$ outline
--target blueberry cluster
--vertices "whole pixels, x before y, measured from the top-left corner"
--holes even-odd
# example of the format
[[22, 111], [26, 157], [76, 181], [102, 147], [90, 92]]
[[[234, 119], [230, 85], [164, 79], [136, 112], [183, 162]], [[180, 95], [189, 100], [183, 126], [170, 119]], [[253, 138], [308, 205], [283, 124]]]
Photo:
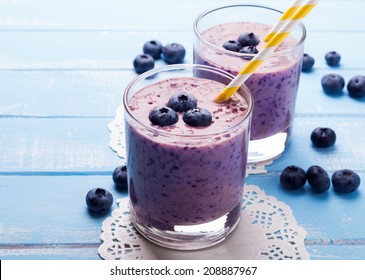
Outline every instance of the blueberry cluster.
[[330, 188], [331, 182], [334, 189], [337, 193], [349, 193], [357, 190], [360, 185], [360, 178], [358, 174], [351, 170], [347, 169], [338, 170], [332, 174], [331, 180], [326, 171], [321, 167], [317, 165], [310, 166], [306, 172], [300, 167], [294, 165], [290, 165], [285, 168], [282, 172], [280, 176], [280, 182], [283, 188], [290, 190], [297, 190], [303, 187], [307, 181], [313, 191], [317, 193], [322, 193], [326, 191]]
[[[85, 198], [87, 206], [90, 211], [94, 213], [101, 214], [106, 213], [111, 207], [113, 203], [113, 197], [111, 193], [107, 190], [103, 188], [96, 188], [89, 190]], [[113, 173], [113, 180], [117, 189], [123, 191], [127, 190], [128, 186], [127, 173], [127, 169], [125, 165], [123, 165], [116, 168]]]
[[[339, 66], [341, 58], [341, 56], [338, 52], [334, 51], [330, 51], [325, 54], [325, 60], [328, 66], [335, 67]], [[315, 63], [315, 59], [313, 57], [306, 53], [304, 53], [303, 56], [302, 67], [302, 71], [305, 72], [309, 72], [312, 70]]]
[[152, 109], [149, 114], [149, 119], [153, 125], [166, 126], [172, 125], [178, 122], [179, 116], [177, 112], [182, 113], [182, 117], [184, 122], [188, 125], [196, 127], [201, 127], [210, 125], [212, 121], [212, 116], [210, 112], [206, 109], [197, 107], [197, 100], [192, 96], [185, 92], [181, 92], [171, 96], [167, 103], [167, 106], [158, 106]]
[[[330, 95], [336, 95], [341, 94], [345, 86], [345, 80], [341, 75], [337, 74], [327, 74], [322, 78], [321, 82], [324, 92]], [[365, 97], [365, 76], [361, 75], [357, 75], [352, 77], [347, 84], [347, 90], [350, 96], [354, 98], [361, 98]]]
[[[340, 74], [331, 73], [323, 76], [321, 80], [321, 85], [325, 93], [329, 95], [341, 95], [345, 86], [345, 80]], [[354, 98], [361, 98], [365, 97], [365, 75], [358, 75], [351, 78], [347, 84], [347, 90], [350, 96]], [[338, 67], [340, 64], [341, 56], [338, 52], [334, 51], [330, 51], [325, 54], [325, 60], [328, 66], [333, 67]], [[302, 68], [302, 72], [310, 72], [313, 68], [315, 61], [313, 57], [306, 53], [303, 55]]]
[[[295, 165], [290, 165], [283, 170], [280, 176], [280, 182], [283, 188], [290, 190], [296, 190], [301, 188], [308, 182], [312, 190], [317, 193], [321, 193], [326, 191], [330, 188], [331, 182], [335, 191], [339, 193], [349, 193], [354, 191], [360, 186], [360, 176], [353, 171], [348, 169], [337, 170], [332, 176], [331, 179], [326, 171], [321, 167], [317, 165], [310, 166], [306, 172], [301, 168]], [[310, 138], [314, 146], [320, 148], [327, 148], [333, 146], [336, 141], [336, 133], [331, 128], [323, 127], [317, 127], [312, 132]]]
[[244, 33], [240, 35], [237, 39], [238, 40], [230, 40], [226, 41], [223, 45], [223, 48], [230, 51], [249, 54], [257, 54], [258, 52], [256, 46], [259, 44], [260, 40], [253, 32], [249, 32], [251, 33]]
[[145, 72], [154, 68], [155, 64], [155, 60], [158, 60], [162, 57], [164, 61], [168, 64], [175, 64], [182, 63], [185, 57], [186, 51], [184, 47], [181, 44], [175, 43], [168, 44], [164, 46], [157, 40], [150, 40], [143, 45], [143, 54], [137, 55], [133, 62], [134, 70], [135, 68], [136, 73], [140, 74]]

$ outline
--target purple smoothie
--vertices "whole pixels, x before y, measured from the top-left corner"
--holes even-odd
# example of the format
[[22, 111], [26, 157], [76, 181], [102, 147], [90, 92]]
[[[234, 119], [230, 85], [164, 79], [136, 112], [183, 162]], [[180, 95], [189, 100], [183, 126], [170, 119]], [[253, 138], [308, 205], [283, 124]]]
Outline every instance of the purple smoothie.
[[[247, 157], [247, 145], [249, 134], [249, 109], [246, 101], [238, 94], [225, 103], [217, 104], [212, 101], [214, 96], [225, 87], [220, 82], [197, 78], [172, 78], [145, 87], [135, 93], [128, 102], [128, 109], [133, 117], [126, 115], [127, 164], [131, 204], [131, 218], [135, 223], [160, 230], [173, 230], [176, 225], [182, 226], [203, 224], [227, 215], [226, 223], [235, 224], [239, 219]], [[209, 109], [213, 116], [213, 121], [211, 125], [200, 128], [188, 126], [182, 121], [182, 113], [179, 113], [179, 120], [175, 125], [164, 127], [151, 124], [148, 118], [149, 112], [156, 106], [165, 106], [171, 95], [182, 92], [193, 95], [198, 101], [198, 107]]]
[[[284, 53], [281, 55], [276, 54], [267, 59], [260, 69], [250, 76], [245, 84], [250, 90], [253, 96], [254, 102], [254, 108], [252, 117], [251, 140], [256, 140], [265, 138], [281, 132], [289, 132], [293, 120], [295, 104], [301, 70], [301, 52], [296, 52]], [[259, 51], [264, 45], [263, 39], [272, 26], [260, 23], [243, 22], [234, 22], [215, 26], [203, 31], [201, 35], [207, 42], [223, 50], [220, 52], [201, 43], [197, 43], [194, 49], [194, 63], [212, 66], [223, 70], [235, 75], [250, 61], [239, 57], [232, 52], [233, 55], [227, 55], [228, 52], [222, 48], [224, 42], [230, 40], [237, 40], [240, 34], [247, 32], [254, 32], [260, 39], [260, 44], [256, 47]], [[275, 51], [276, 53], [290, 49], [295, 48], [298, 43], [294, 38], [289, 36]]]

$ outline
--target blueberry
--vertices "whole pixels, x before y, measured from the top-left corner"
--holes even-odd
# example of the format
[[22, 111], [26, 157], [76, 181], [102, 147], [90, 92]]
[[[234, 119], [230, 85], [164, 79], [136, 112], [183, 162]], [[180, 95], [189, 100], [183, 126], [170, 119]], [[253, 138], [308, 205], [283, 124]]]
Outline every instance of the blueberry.
[[241, 53], [252, 54], [257, 54], [258, 52], [258, 51], [255, 46], [246, 46], [242, 48], [238, 51]]
[[113, 173], [113, 177], [112, 177], [115, 184], [118, 189], [126, 189], [128, 188], [127, 169], [126, 165], [124, 165], [116, 167]]
[[143, 46], [143, 53], [151, 55], [154, 59], [159, 59], [161, 55], [163, 46], [162, 45], [159, 41], [153, 40], [146, 42]]
[[110, 208], [113, 203], [113, 197], [111, 193], [106, 190], [102, 188], [94, 188], [89, 191], [86, 196], [86, 203], [90, 211], [98, 213], [101, 213], [106, 211]]
[[186, 93], [178, 93], [172, 96], [171, 96], [168, 102], [167, 106], [173, 109], [177, 112], [184, 112], [191, 109], [195, 108], [197, 105], [197, 100], [192, 96]]
[[249, 46], [257, 46], [259, 44], [260, 40], [254, 33], [250, 32], [251, 33], [244, 33], [239, 36], [237, 40], [240, 44], [242, 47]]
[[151, 110], [149, 114], [149, 120], [155, 125], [163, 126], [167, 126], [175, 124], [178, 120], [178, 116], [176, 112], [172, 109], [168, 107], [166, 107], [158, 106]]
[[310, 167], [309, 168], [306, 173], [307, 180], [313, 191], [319, 193], [327, 191], [330, 187], [330, 183], [331, 183], [330, 179], [327, 173], [322, 167], [315, 165]]
[[167, 45], [166, 45], [162, 48], [162, 52], [163, 56], [165, 62], [169, 64], [182, 63], [184, 59], [186, 52], [185, 48], [180, 44], [176, 43], [172, 43]]
[[242, 47], [237, 41], [233, 40], [228, 40], [230, 41], [226, 41], [223, 45], [223, 49], [224, 48], [227, 50], [235, 52], [239, 52], [239, 51], [241, 48]]
[[185, 123], [191, 126], [197, 127], [202, 126], [206, 126], [210, 125], [212, 121], [212, 117], [211, 113], [207, 110], [203, 108], [196, 108], [186, 111], [183, 115], [183, 119]]
[[311, 134], [310, 138], [314, 146], [318, 147], [319, 148], [326, 148], [334, 145], [336, 140], [336, 136], [335, 132], [331, 128], [323, 127], [318, 127], [313, 130]]
[[325, 57], [326, 63], [330, 66], [338, 66], [340, 62], [341, 58], [340, 54], [338, 52], [334, 51], [329, 51], [331, 52], [326, 53]]
[[322, 87], [324, 91], [328, 94], [332, 95], [341, 93], [345, 85], [345, 81], [343, 77], [337, 74], [328, 74], [324, 75], [321, 81]]
[[302, 72], [307, 72], [311, 71], [314, 65], [315, 61], [313, 57], [305, 53], [304, 55], [303, 53], [302, 69], [301, 67]]
[[[246, 46], [242, 48], [241, 48], [239, 52], [241, 53], [250, 54], [256, 54], [258, 53], [258, 49], [257, 51], [256, 47], [252, 46]], [[250, 60], [254, 57], [252, 56], [243, 56], [241, 57], [247, 60]]]
[[335, 191], [339, 193], [349, 193], [355, 191], [359, 186], [361, 181], [359, 175], [354, 172], [354, 171], [347, 169], [342, 169], [344, 170], [339, 170], [335, 172], [332, 176], [332, 184]]
[[286, 189], [291, 190], [295, 190], [300, 188], [303, 187], [306, 182], [306, 173], [303, 169], [299, 167], [294, 165], [290, 165], [285, 168], [282, 172], [280, 176], [280, 182], [282, 186]]
[[365, 96], [365, 76], [358, 75], [351, 78], [347, 85], [347, 89], [349, 93], [350, 96], [356, 98], [361, 98]]
[[133, 62], [134, 70], [135, 68], [136, 73], [140, 74], [152, 69], [153, 69], [155, 64], [152, 56], [147, 54], [141, 54], [136, 57]]

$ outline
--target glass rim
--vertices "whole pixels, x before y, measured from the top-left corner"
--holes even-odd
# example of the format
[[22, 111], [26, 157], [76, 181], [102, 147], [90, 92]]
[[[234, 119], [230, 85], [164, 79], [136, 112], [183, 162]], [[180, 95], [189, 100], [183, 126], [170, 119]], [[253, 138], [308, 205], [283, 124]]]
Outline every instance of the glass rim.
[[[205, 16], [216, 11], [221, 10], [228, 8], [241, 7], [246, 7], [261, 8], [283, 14], [283, 12], [277, 9], [270, 6], [259, 5], [255, 4], [230, 4], [232, 5], [217, 6], [204, 11], [198, 15], [195, 19], [193, 23], [193, 29], [195, 34], [204, 45], [217, 51], [222, 52], [226, 55], [236, 57], [243, 57], [241, 56], [250, 57], [254, 57], [256, 54], [237, 53], [230, 51], [226, 50], [222, 47], [209, 43], [206, 39], [202, 37], [200, 30], [199, 32], [198, 24], [203, 18]], [[299, 26], [302, 32], [302, 36], [296, 45], [290, 48], [283, 50], [274, 52], [268, 57], [273, 56], [282, 55], [290, 52], [294, 50], [303, 45], [306, 37], [306, 29], [303, 23], [300, 23], [296, 26]]]
[[[253, 98], [251, 93], [249, 89], [244, 85], [241, 86], [246, 96], [242, 96], [245, 100], [248, 106], [248, 109], [243, 117], [236, 123], [232, 126], [215, 132], [198, 134], [181, 134], [163, 131], [141, 121], [135, 117], [129, 108], [128, 103], [128, 93], [132, 90], [133, 86], [142, 81], [157, 74], [162, 72], [175, 71], [180, 71], [188, 69], [194, 70], [195, 69], [210, 71], [221, 74], [228, 78], [232, 80], [235, 76], [227, 72], [217, 68], [209, 66], [197, 64], [170, 64], [172, 65], [163, 66], [147, 71], [139, 75], [130, 82], [125, 89], [123, 95], [123, 100], [124, 112], [130, 117], [139, 125], [151, 132], [159, 135], [168, 137], [171, 136], [176, 136], [183, 139], [195, 139], [209, 138], [213, 136], [221, 135], [237, 129], [240, 125], [248, 120], [252, 116], [253, 106]], [[249, 124], [248, 127], [249, 130]]]

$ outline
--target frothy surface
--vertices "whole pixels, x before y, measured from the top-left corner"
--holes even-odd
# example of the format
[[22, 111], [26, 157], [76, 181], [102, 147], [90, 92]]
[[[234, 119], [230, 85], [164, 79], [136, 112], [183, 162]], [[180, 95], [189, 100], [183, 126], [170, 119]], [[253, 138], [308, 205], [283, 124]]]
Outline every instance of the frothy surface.
[[[236, 94], [229, 100], [222, 104], [218, 104], [212, 101], [218, 93], [224, 89], [225, 85], [215, 81], [198, 78], [175, 78], [171, 79], [165, 80], [146, 87], [134, 94], [129, 102], [129, 107], [134, 117], [144, 124], [165, 132], [170, 132], [174, 134], [185, 135], [196, 135], [210, 133], [214, 133], [228, 128], [240, 122], [247, 115], [248, 107], [247, 103], [240, 95]], [[170, 97], [177, 93], [187, 93], [195, 97], [198, 101], [197, 107], [207, 109], [212, 115], [212, 121], [211, 125], [204, 127], [193, 127], [185, 124], [182, 118], [183, 113], [179, 113], [179, 121], [174, 125], [164, 127], [160, 126], [154, 125], [149, 121], [148, 116], [151, 110], [157, 106], [166, 106]]]
[[[202, 33], [202, 37], [208, 42], [223, 49], [224, 42], [231, 40], [237, 40], [240, 35], [244, 33], [248, 33], [252, 32], [259, 37], [260, 41], [259, 45], [256, 48], [260, 51], [266, 43], [263, 40], [267, 33], [271, 30], [272, 26], [266, 24], [253, 22], [234, 22], [230, 23], [226, 23], [209, 28]], [[238, 59], [227, 60], [227, 57], [223, 56], [219, 57], [214, 51], [206, 50], [205, 54], [200, 54], [208, 60], [212, 60], [215, 64], [228, 66], [230, 71], [236, 75], [250, 60]], [[298, 60], [294, 60], [289, 56], [281, 56], [277, 59], [272, 57], [263, 64], [257, 72], [273, 71], [272, 69], [284, 68]], [[274, 52], [278, 52], [291, 49], [297, 45], [298, 41], [292, 36], [288, 36], [275, 50]], [[245, 54], [233, 53], [239, 55], [243, 55]]]

